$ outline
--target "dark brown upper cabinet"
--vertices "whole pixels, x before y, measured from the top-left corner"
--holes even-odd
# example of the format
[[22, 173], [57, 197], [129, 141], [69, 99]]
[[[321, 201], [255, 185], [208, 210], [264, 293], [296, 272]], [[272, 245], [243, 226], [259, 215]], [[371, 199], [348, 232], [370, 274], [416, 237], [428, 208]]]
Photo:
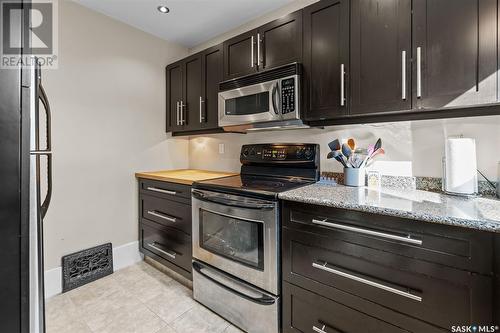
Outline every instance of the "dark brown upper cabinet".
[[181, 131], [183, 128], [180, 110], [180, 104], [183, 98], [183, 62], [179, 61], [166, 67], [166, 94], [167, 116], [167, 132], [172, 132]]
[[202, 97], [200, 100], [200, 111], [199, 115], [200, 127], [204, 129], [206, 128], [213, 129], [218, 127], [218, 101], [219, 83], [223, 81], [223, 50], [222, 43], [203, 52], [202, 57], [202, 77], [201, 81], [203, 86]]
[[190, 131], [198, 129], [200, 126], [201, 121], [200, 116], [201, 110], [200, 101], [202, 97], [202, 54], [196, 54], [188, 58], [184, 62], [183, 89], [182, 111], [185, 129]]
[[414, 34], [413, 57], [415, 64], [413, 71], [414, 96], [416, 102], [414, 107], [434, 109], [438, 108], [467, 106], [477, 104], [493, 103], [497, 101], [497, 52], [498, 48], [497, 31], [497, 0], [480, 0], [476, 1], [466, 0], [413, 0], [414, 18]]
[[242, 34], [224, 42], [224, 80], [231, 79], [295, 62], [300, 62], [302, 58], [302, 11], [300, 10], [266, 24], [258, 28]]
[[345, 0], [324, 0], [303, 9], [303, 15], [304, 51], [303, 55], [304, 83], [303, 95], [305, 100], [304, 109], [305, 119], [309, 121], [315, 121], [336, 118], [347, 114], [348, 89], [349, 53], [349, 2]]
[[257, 34], [257, 50], [258, 54], [257, 58], [258, 66], [258, 70], [263, 70], [277, 67], [295, 62], [300, 62], [302, 59], [302, 11], [300, 10], [264, 25], [259, 28]]
[[350, 114], [354, 115], [407, 110], [412, 109], [411, 81], [411, 22], [412, 16], [411, 0], [351, 0], [351, 49], [350, 60], [351, 68], [350, 91], [351, 102], [350, 107]]
[[167, 67], [167, 132], [179, 133], [186, 132], [190, 133], [209, 130], [214, 130], [218, 128], [218, 85], [222, 81], [223, 71], [222, 45], [218, 45], [211, 48], [188, 57]]
[[232, 38], [224, 42], [224, 80], [227, 80], [257, 72], [257, 60], [256, 45], [257, 31], [253, 30]]

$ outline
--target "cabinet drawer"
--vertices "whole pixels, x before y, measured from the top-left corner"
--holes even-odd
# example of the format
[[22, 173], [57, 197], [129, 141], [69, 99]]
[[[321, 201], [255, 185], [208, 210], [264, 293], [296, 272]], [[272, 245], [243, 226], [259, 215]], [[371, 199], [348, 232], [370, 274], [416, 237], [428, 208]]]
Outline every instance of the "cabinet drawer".
[[140, 197], [141, 205], [141, 217], [158, 223], [162, 225], [180, 230], [189, 235], [191, 234], [192, 225], [191, 218], [191, 206], [186, 204], [151, 196], [142, 194]]
[[490, 277], [485, 277], [463, 271], [404, 257], [387, 252], [338, 240], [332, 240], [327, 236], [321, 236], [309, 233], [304, 233], [284, 228], [283, 235], [283, 273], [284, 279], [304, 287], [335, 298], [335, 291], [350, 294], [446, 329], [458, 323], [469, 323], [473, 322], [486, 323], [491, 322], [492, 282]]
[[173, 200], [181, 198], [184, 199], [191, 199], [191, 187], [187, 185], [177, 184], [168, 182], [158, 181], [153, 180], [141, 179], [139, 184], [141, 193], [144, 193]]
[[393, 253], [403, 257], [413, 258], [473, 272], [488, 274], [492, 274], [492, 252], [493, 242], [491, 233], [477, 231], [461, 228], [407, 219], [327, 207], [285, 202], [283, 214], [283, 225], [298, 230], [330, 236], [332, 238]]
[[186, 235], [183, 233], [171, 228], [157, 228], [144, 223], [141, 223], [141, 245], [143, 249], [147, 250], [168, 261], [182, 268], [187, 271], [191, 272], [192, 251], [191, 246], [191, 237]]
[[307, 333], [311, 332], [324, 333], [341, 333], [345, 332], [354, 333], [392, 333], [411, 332], [388, 323], [348, 307], [315, 294], [293, 285], [283, 282], [283, 332], [290, 333], [302, 332]]

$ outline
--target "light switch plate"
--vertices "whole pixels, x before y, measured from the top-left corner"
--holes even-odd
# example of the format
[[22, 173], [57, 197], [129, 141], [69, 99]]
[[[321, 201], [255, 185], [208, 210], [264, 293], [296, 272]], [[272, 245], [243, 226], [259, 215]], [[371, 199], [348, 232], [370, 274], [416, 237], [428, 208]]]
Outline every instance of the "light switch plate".
[[219, 146], [219, 154], [224, 154], [225, 152], [225, 145], [224, 143], [220, 143]]

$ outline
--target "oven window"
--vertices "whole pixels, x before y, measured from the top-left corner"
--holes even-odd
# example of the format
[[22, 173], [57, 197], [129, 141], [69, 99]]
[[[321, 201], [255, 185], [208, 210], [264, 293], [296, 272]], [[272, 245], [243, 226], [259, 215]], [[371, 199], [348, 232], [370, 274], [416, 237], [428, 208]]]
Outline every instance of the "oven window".
[[253, 222], [224, 216], [200, 209], [200, 246], [206, 250], [249, 266], [263, 270], [264, 265], [263, 260], [263, 223]]
[[256, 94], [232, 98], [225, 101], [225, 115], [249, 115], [254, 114], [265, 113], [270, 111], [269, 106], [269, 92], [264, 92]]

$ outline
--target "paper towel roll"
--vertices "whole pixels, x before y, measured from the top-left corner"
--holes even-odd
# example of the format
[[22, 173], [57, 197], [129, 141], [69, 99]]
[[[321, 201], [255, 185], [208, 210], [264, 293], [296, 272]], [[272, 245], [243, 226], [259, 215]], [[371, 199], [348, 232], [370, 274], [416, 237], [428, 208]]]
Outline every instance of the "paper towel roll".
[[476, 194], [478, 190], [477, 165], [475, 140], [470, 138], [448, 138], [446, 142], [445, 157], [445, 174], [443, 178], [443, 189], [447, 192], [468, 195]]

